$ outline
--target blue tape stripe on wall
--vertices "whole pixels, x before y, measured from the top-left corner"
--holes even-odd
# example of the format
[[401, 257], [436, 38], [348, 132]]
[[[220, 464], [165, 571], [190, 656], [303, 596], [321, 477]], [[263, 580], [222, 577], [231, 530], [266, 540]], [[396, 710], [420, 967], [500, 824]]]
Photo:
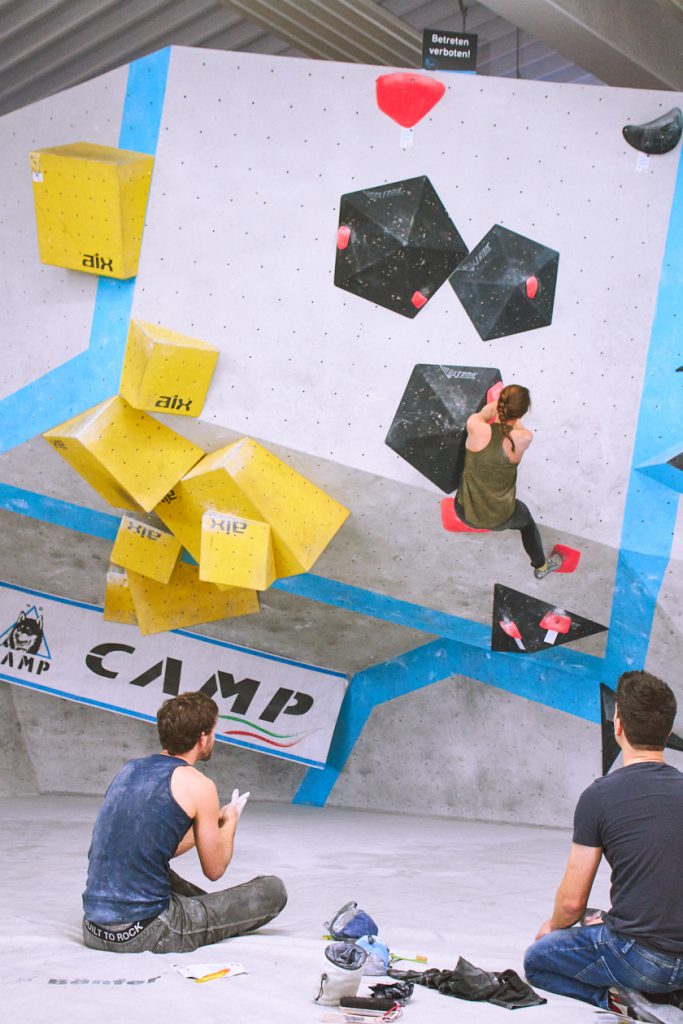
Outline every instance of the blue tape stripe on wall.
[[[303, 574], [276, 581], [272, 587], [301, 597], [456, 641], [468, 652], [468, 673], [484, 681], [489, 681], [492, 664], [501, 674], [509, 656], [490, 652], [490, 627], [357, 587], [310, 574]], [[0, 483], [0, 508], [38, 520], [114, 542], [120, 522], [119, 515], [97, 511], [5, 484]], [[600, 672], [601, 659], [562, 647], [545, 652], [542, 666], [538, 666], [535, 661], [512, 656], [515, 660], [502, 683], [491, 677], [491, 682], [534, 699], [535, 689], [545, 673], [570, 672], [573, 682], [579, 674]], [[443, 667], [436, 653], [436, 682]], [[558, 695], [558, 706], [564, 706], [565, 696]], [[572, 713], [593, 718], [582, 711], [572, 709]], [[411, 658], [414, 652], [410, 652], [402, 658]]]
[[[88, 350], [47, 373], [0, 402], [0, 451], [6, 451], [110, 397], [118, 388], [132, 302], [135, 279], [124, 281], [101, 278], [98, 283]], [[130, 64], [119, 142], [120, 147], [151, 153], [156, 151], [170, 52], [166, 49]]]
[[[644, 667], [657, 600], [670, 555], [678, 506], [678, 493], [632, 468], [624, 515], [606, 656], [606, 668], [613, 681], [624, 670]], [[653, 326], [645, 371], [641, 402], [635, 437], [632, 466], [637, 466], [677, 441], [683, 444], [682, 385], [676, 373], [683, 350], [683, 281], [681, 271], [681, 256], [683, 252], [683, 164], [680, 157]]]

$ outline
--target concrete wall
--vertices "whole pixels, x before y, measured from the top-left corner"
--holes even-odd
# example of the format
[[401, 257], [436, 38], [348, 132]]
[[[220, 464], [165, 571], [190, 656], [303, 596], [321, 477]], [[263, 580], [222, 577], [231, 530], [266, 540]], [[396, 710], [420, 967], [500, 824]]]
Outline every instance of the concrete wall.
[[[599, 682], [612, 685], [623, 668], [649, 665], [682, 693], [676, 670], [681, 651], [681, 527], [677, 493], [632, 472], [633, 465], [680, 441], [680, 383], [670, 295], [677, 285], [678, 151], [645, 161], [622, 140], [621, 125], [650, 120], [681, 99], [673, 94], [443, 75], [447, 93], [402, 149], [399, 127], [376, 108], [376, 68], [181, 49], [139, 65], [129, 81], [126, 68], [4, 118], [3, 179], [10, 183], [3, 218], [12, 243], [0, 258], [11, 283], [4, 297], [7, 359], [0, 408], [4, 454], [0, 456], [1, 580], [82, 601], [101, 603], [110, 542], [91, 536], [72, 508], [113, 513], [41, 440], [39, 433], [116, 391], [129, 314], [202, 338], [222, 351], [201, 422], [159, 417], [209, 451], [249, 433], [352, 510], [352, 515], [313, 570], [322, 582], [313, 601], [300, 586], [266, 593], [261, 616], [203, 626], [196, 631], [346, 673], [352, 678], [327, 770], [318, 773], [249, 751], [221, 746], [209, 769], [225, 788], [242, 784], [258, 797], [501, 820], [566, 824], [577, 794], [600, 771]], [[410, 321], [332, 286], [340, 194], [427, 173], [469, 248], [497, 222], [561, 252], [552, 326], [483, 343], [448, 284]], [[534, 442], [521, 470], [519, 493], [537, 515], [547, 548], [560, 541], [583, 551], [578, 572], [535, 583], [516, 534], [453, 536], [440, 530], [438, 491], [383, 443], [413, 365], [419, 362], [499, 367], [504, 380], [525, 383], [532, 389]], [[156, 159], [138, 280], [120, 286], [38, 263], [27, 151], [78, 139], [130, 146], [151, 108], [161, 112], [145, 138]], [[2, 683], [5, 726], [17, 747], [17, 784], [42, 791], [101, 793], [122, 758], [155, 747], [154, 731], [142, 723]], [[485, 637], [497, 582], [611, 627], [576, 646], [529, 657], [490, 654]], [[44, 498], [65, 502], [52, 525]], [[0, 785], [13, 789], [3, 760]]]

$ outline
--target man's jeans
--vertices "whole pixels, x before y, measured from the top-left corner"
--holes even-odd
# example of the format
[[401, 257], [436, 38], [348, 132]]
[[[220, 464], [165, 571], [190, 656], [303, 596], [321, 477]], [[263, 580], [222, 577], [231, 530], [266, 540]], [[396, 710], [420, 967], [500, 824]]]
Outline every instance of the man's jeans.
[[259, 876], [251, 880], [226, 890], [198, 895], [181, 895], [173, 890], [169, 907], [138, 934], [125, 942], [108, 941], [93, 934], [83, 925], [84, 943], [91, 948], [121, 953], [135, 953], [145, 951], [159, 953], [192, 951], [201, 946], [252, 931], [266, 924], [280, 913], [287, 901], [287, 893], [281, 880], [274, 876]]
[[634, 989], [646, 993], [667, 993], [683, 987], [683, 953], [680, 957], [657, 952], [640, 945], [633, 939], [618, 936], [604, 925], [599, 924], [585, 927], [575, 927], [554, 931], [538, 940], [528, 948], [525, 955], [524, 970], [529, 983], [544, 990], [576, 998], [602, 1008], [608, 1008], [608, 988], [613, 987]]

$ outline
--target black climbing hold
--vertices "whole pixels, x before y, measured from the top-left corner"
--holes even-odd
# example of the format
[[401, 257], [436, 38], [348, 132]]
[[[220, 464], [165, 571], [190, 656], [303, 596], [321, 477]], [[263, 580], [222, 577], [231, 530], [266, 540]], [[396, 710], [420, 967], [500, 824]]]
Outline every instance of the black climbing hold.
[[467, 417], [485, 407], [488, 389], [501, 380], [500, 370], [494, 368], [417, 364], [413, 370], [388, 432], [385, 442], [388, 446], [447, 494], [454, 492], [458, 486], [463, 465]]
[[547, 326], [552, 322], [554, 299], [559, 260], [558, 252], [499, 225], [495, 225], [457, 267], [450, 278], [450, 282], [482, 340], [489, 340]]
[[615, 694], [613, 690], [601, 683], [600, 687], [602, 756], [602, 775], [607, 774], [620, 752], [620, 748], [615, 738], [613, 721], [615, 708]]
[[341, 195], [339, 226], [347, 230], [338, 235], [343, 244], [337, 246], [334, 282], [336, 286], [412, 319], [446, 280], [467, 253], [467, 248], [428, 178], [422, 176]]
[[677, 751], [683, 751], [683, 739], [676, 734], [672, 732], [665, 744], [666, 748], [673, 749]]
[[683, 114], [680, 108], [674, 107], [670, 111], [656, 119], [640, 125], [625, 125], [622, 130], [624, 137], [629, 144], [636, 149], [647, 154], [660, 155], [668, 152], [675, 148], [679, 141], [683, 130]]
[[[530, 654], [545, 650], [605, 631], [607, 627], [582, 617], [573, 612], [565, 610], [499, 584], [495, 584], [494, 589], [492, 632], [492, 650]], [[511, 623], [516, 626], [519, 637], [510, 628]]]

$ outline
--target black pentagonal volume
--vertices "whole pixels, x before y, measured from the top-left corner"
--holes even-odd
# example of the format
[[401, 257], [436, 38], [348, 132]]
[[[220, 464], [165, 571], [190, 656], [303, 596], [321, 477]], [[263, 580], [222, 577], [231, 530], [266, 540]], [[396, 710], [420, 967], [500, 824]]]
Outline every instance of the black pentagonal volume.
[[338, 241], [334, 282], [336, 286], [407, 317], [414, 317], [450, 275], [467, 253], [467, 247], [428, 178], [422, 176], [346, 194], [341, 197]]
[[482, 340], [489, 340], [548, 326], [552, 321], [559, 257], [558, 252], [499, 225], [495, 225], [458, 266], [450, 278], [450, 282]]
[[458, 486], [463, 465], [467, 418], [486, 404], [488, 390], [501, 379], [500, 370], [490, 368], [418, 364], [414, 368], [387, 435], [385, 443], [423, 475], [447, 494], [454, 492]]

